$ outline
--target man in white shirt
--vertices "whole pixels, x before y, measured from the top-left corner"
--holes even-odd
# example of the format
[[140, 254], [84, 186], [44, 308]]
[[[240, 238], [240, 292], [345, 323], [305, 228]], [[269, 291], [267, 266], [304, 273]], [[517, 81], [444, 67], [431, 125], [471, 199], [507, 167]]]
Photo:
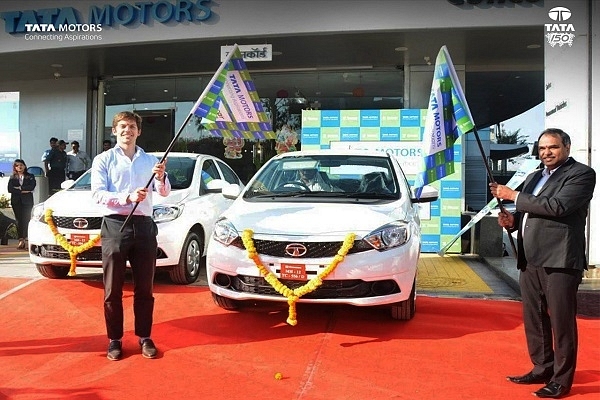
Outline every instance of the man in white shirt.
[[78, 141], [71, 141], [72, 150], [67, 153], [67, 178], [74, 180], [78, 179], [91, 165], [91, 159], [88, 154], [84, 151], [80, 150], [80, 146]]
[[[135, 143], [141, 132], [142, 117], [132, 112], [124, 111], [113, 116], [112, 133], [116, 139], [116, 146], [96, 156], [93, 161], [91, 169], [91, 185], [93, 200], [102, 207], [104, 216], [101, 230], [104, 291], [104, 314], [109, 342], [107, 358], [114, 361], [122, 358], [122, 339], [124, 331], [123, 289], [128, 260], [133, 280], [133, 304], [135, 333], [139, 338], [139, 345], [144, 358], [153, 358], [157, 357], [157, 349], [151, 338], [154, 305], [153, 284], [156, 262], [157, 240], [158, 229], [152, 218], [153, 211], [152, 192], [164, 197], [170, 193], [171, 186], [165, 171], [166, 159], [161, 163], [156, 157], [145, 152]], [[131, 221], [124, 225], [130, 213]]]

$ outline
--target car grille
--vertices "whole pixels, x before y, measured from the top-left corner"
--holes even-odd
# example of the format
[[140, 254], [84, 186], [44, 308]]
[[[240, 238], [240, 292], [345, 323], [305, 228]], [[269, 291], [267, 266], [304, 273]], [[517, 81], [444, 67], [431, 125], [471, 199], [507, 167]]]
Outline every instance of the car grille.
[[[259, 254], [277, 257], [282, 257], [286, 258], [290, 257], [285, 250], [289, 244], [301, 244], [305, 246], [307, 250], [306, 254], [296, 258], [314, 258], [331, 257], [335, 256], [342, 246], [343, 242], [290, 242], [263, 240], [254, 239], [254, 244], [256, 249]], [[352, 254], [375, 249], [363, 240], [355, 240], [353, 246], [347, 254]], [[243, 249], [245, 248], [240, 237], [231, 244]]]
[[[355, 279], [353, 280], [324, 280], [322, 284], [315, 290], [302, 296], [307, 299], [332, 299], [355, 298], [366, 298], [399, 293], [400, 289], [395, 281], [391, 280], [386, 280], [370, 282]], [[247, 293], [272, 296], [282, 296], [262, 277], [258, 277], [242, 275], [234, 276], [230, 276], [231, 283], [227, 289]], [[279, 281], [292, 290], [306, 284], [306, 281], [286, 280], [282, 279]]]
[[[49, 244], [41, 246], [41, 248], [37, 250], [39, 256], [44, 258], [53, 259], [66, 260], [70, 260], [70, 256], [68, 252], [63, 247], [59, 245], [54, 245]], [[90, 249], [83, 252], [77, 255], [77, 261], [102, 261], [102, 250], [100, 246], [95, 246]]]
[[[37, 256], [50, 259], [70, 260], [70, 255], [61, 245], [46, 244], [41, 246], [36, 246], [35, 251], [34, 251]], [[77, 255], [77, 261], [102, 261], [102, 251], [101, 246], [96, 246]], [[161, 248], [157, 248], [157, 259], [167, 258], [167, 256]]]
[[[55, 225], [59, 228], [74, 229], [97, 230], [101, 228], [103, 217], [65, 217], [53, 215], [53, 220]], [[87, 227], [83, 228], [77, 228], [74, 224], [74, 219], [85, 219], [88, 223]]]

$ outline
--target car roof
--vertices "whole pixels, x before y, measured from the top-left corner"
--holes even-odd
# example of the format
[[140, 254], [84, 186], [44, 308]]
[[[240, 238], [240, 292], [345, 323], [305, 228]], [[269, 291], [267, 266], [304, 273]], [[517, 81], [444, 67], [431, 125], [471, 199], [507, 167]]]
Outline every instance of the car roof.
[[[199, 153], [177, 152], [169, 152], [167, 156], [168, 157], [178, 157], [197, 158], [202, 157], [217, 158], [211, 155]], [[157, 158], [161, 158], [163, 156], [164, 152], [150, 152], [149, 154], [156, 156]]]

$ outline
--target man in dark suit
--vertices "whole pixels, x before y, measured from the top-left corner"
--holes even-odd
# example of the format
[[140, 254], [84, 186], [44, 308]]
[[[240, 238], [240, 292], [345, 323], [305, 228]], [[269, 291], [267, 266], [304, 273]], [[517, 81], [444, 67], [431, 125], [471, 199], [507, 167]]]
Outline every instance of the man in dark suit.
[[509, 381], [520, 384], [547, 384], [532, 394], [544, 398], [561, 398], [571, 390], [576, 366], [578, 342], [576, 318], [578, 286], [581, 282], [583, 270], [587, 268], [585, 228], [589, 204], [595, 187], [596, 175], [593, 169], [569, 157], [571, 143], [569, 135], [559, 129], [545, 129], [538, 139], [538, 155], [545, 167], [530, 174], [525, 181], [521, 192], [515, 191], [506, 186], [493, 183], [489, 185], [493, 196], [502, 200], [510, 200], [515, 202], [517, 213], [501, 212], [498, 217], [499, 225], [511, 231], [518, 230], [518, 248], [517, 267], [521, 270], [520, 277], [524, 324], [529, 355], [534, 368], [525, 375], [506, 377]]

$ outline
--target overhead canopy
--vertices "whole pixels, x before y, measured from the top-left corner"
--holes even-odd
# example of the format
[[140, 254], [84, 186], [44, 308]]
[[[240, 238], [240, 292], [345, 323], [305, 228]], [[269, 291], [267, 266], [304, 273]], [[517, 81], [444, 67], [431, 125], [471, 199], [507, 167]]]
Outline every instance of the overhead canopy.
[[529, 149], [528, 145], [524, 144], [506, 144], [490, 143], [490, 159], [495, 160], [503, 160], [516, 157], [525, 154], [529, 153]]

